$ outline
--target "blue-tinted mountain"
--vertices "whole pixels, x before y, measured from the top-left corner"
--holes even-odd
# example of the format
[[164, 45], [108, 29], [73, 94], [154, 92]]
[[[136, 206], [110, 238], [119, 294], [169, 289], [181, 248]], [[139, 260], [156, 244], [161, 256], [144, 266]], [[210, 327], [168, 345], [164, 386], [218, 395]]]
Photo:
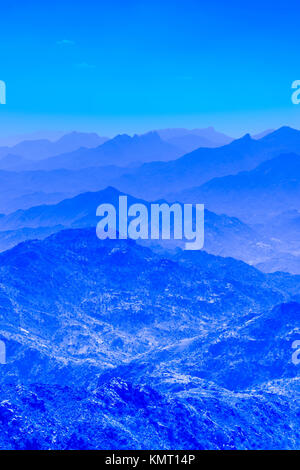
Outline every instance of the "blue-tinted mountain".
[[55, 192], [53, 193], [49, 192], [47, 193], [42, 191], [30, 192], [23, 194], [17, 195], [15, 198], [13, 194], [11, 198], [3, 200], [2, 203], [7, 213], [11, 213], [17, 209], [27, 209], [34, 206], [38, 205], [47, 204], [54, 204], [73, 195], [72, 190], [69, 192]]
[[181, 128], [167, 129], [157, 130], [158, 133], [162, 139], [172, 144], [181, 149], [183, 153], [187, 153], [201, 147], [205, 147], [212, 148], [222, 146], [230, 143], [233, 139], [217, 131], [212, 127], [204, 129], [195, 129], [189, 130]]
[[36, 384], [30, 386], [10, 385], [0, 390], [0, 409], [1, 423], [0, 448], [5, 449], [40, 450], [45, 449], [117, 450], [156, 449], [218, 450], [298, 449], [299, 437], [298, 401], [299, 403], [299, 380], [277, 381], [265, 387], [242, 393], [235, 393], [198, 379], [192, 389], [181, 392], [174, 390], [173, 394], [166, 396], [148, 386], [139, 386], [117, 377], [93, 389], [78, 387], [64, 387]]
[[206, 204], [207, 207], [218, 212], [224, 212], [230, 215], [234, 215], [244, 220], [254, 222], [263, 222], [267, 216], [268, 219], [288, 210], [299, 210], [300, 192], [300, 154], [283, 154], [263, 163], [253, 170], [229, 176], [214, 179], [197, 188], [193, 188], [176, 195], [179, 200], [191, 202], [200, 201]]
[[15, 155], [9, 153], [0, 159], [0, 168], [1, 170], [14, 171], [21, 171], [27, 167], [32, 165], [34, 163], [29, 160], [21, 156]]
[[207, 139], [201, 136], [188, 133], [190, 134], [180, 135], [179, 136], [170, 138], [167, 142], [168, 142], [180, 149], [181, 149], [183, 155], [184, 154], [189, 153], [201, 147], [208, 148], [213, 148], [218, 147], [214, 143]]
[[[96, 216], [96, 210], [99, 204], [110, 203], [117, 207], [119, 200], [119, 196], [123, 194], [110, 186], [104, 190], [96, 192], [89, 192], [80, 194], [72, 198], [66, 199], [56, 204], [48, 205], [48, 204], [32, 207], [26, 210], [19, 210], [5, 216], [0, 219], [1, 223], [0, 229], [5, 230], [15, 230], [22, 227], [36, 228], [46, 226], [51, 226], [61, 224], [68, 226], [78, 223], [82, 223], [86, 227], [91, 226], [95, 227], [99, 219]], [[128, 196], [128, 204], [139, 202], [143, 202], [148, 205], [150, 203]]]
[[[212, 127], [200, 129], [196, 129], [174, 128], [156, 130], [162, 139], [167, 141], [171, 141], [175, 139], [187, 136], [198, 137], [202, 140], [203, 144], [206, 142], [209, 146], [216, 147], [228, 144], [234, 139], [222, 133], [217, 131]], [[207, 146], [205, 145], [198, 145], [201, 146]]]
[[[300, 260], [299, 251], [294, 254], [290, 252], [287, 247], [286, 251], [277, 252], [275, 251], [273, 256], [271, 256], [263, 261], [256, 263], [255, 262], [255, 266], [262, 271], [270, 273], [280, 271], [287, 272], [293, 274], [300, 274]], [[299, 239], [298, 244], [299, 246]]]
[[200, 148], [174, 161], [168, 162], [160, 162], [145, 164], [129, 175], [116, 180], [113, 185], [126, 192], [130, 192], [139, 197], [150, 198], [164, 197], [170, 193], [201, 185], [213, 178], [236, 174], [240, 171], [250, 171], [263, 162], [284, 153], [296, 152], [300, 154], [300, 131], [289, 128], [283, 128], [258, 140], [252, 139], [249, 134], [227, 145], [217, 148]]
[[112, 165], [125, 167], [131, 164], [136, 164], [151, 161], [158, 161], [171, 160], [176, 158], [185, 153], [173, 145], [162, 140], [156, 132], [151, 132], [143, 135], [135, 135], [132, 137], [126, 134], [118, 135], [112, 139], [97, 147], [92, 149], [81, 148], [72, 152], [59, 155], [49, 158], [34, 165], [33, 169], [37, 169], [50, 170], [59, 168], [63, 168], [75, 170], [82, 168]]
[[4, 251], [11, 248], [24, 241], [34, 239], [43, 239], [56, 232], [64, 229], [65, 226], [59, 225], [57, 226], [32, 228], [24, 227], [15, 230], [1, 231], [0, 234], [0, 251]]
[[[123, 174], [125, 170], [121, 168], [113, 166], [108, 167], [88, 168], [77, 171], [66, 170], [40, 171], [26, 171], [22, 172], [0, 171], [0, 183], [1, 187], [0, 198], [0, 212], [8, 213], [17, 209], [27, 208], [36, 205], [44, 203], [52, 203], [63, 199], [71, 195], [75, 195], [87, 191], [97, 191], [108, 186], [113, 179]], [[126, 174], [130, 171], [127, 167]]]
[[[30, 208], [26, 210], [19, 210], [0, 219], [0, 248], [6, 249], [12, 246], [13, 239], [17, 242], [32, 238], [35, 233], [38, 238], [44, 238], [46, 233], [43, 229], [40, 234], [38, 229], [43, 227], [47, 228], [60, 226], [67, 227], [96, 227], [99, 220], [96, 216], [96, 208], [103, 203], [112, 203], [118, 210], [118, 199], [122, 193], [110, 187], [102, 191], [85, 193], [62, 201], [57, 204], [47, 204]], [[271, 242], [266, 236], [262, 236], [236, 218], [229, 217], [225, 215], [218, 215], [206, 210], [205, 215], [205, 237], [204, 250], [214, 254], [224, 256], [232, 256], [250, 263], [255, 264], [262, 262], [274, 257], [275, 253]], [[184, 246], [184, 242], [172, 239], [168, 241], [155, 241], [152, 245], [159, 245], [167, 249]], [[128, 196], [128, 205], [136, 203], [144, 203], [148, 208], [149, 217], [151, 211], [149, 202]], [[28, 230], [20, 232], [20, 228], [25, 228]], [[148, 244], [152, 242], [143, 242]], [[36, 229], [34, 231], [28, 229]]]
[[266, 130], [261, 132], [257, 134], [253, 135], [252, 136], [253, 139], [257, 140], [261, 139], [269, 134], [273, 133], [276, 130], [272, 129], [268, 129]]
[[263, 260], [254, 263], [261, 269], [268, 272], [273, 272], [277, 270], [287, 271], [293, 273], [300, 273], [300, 258], [299, 254], [300, 246], [299, 230], [300, 224], [299, 220], [300, 182], [300, 157], [294, 153], [277, 157], [261, 164], [254, 170], [211, 180], [198, 188], [193, 188], [169, 197], [185, 202], [194, 202], [201, 201], [210, 209], [219, 213], [225, 212], [231, 216], [235, 216], [242, 220], [252, 227], [255, 233], [260, 235], [262, 239], [258, 243], [271, 244], [273, 251]]
[[[264, 138], [257, 141], [247, 136], [225, 146], [213, 149], [199, 149], [176, 160], [166, 162], [146, 163], [137, 168], [133, 166], [129, 168], [104, 167], [95, 171], [86, 168], [76, 172], [68, 173], [61, 170], [55, 170], [47, 173], [38, 171], [14, 172], [0, 172], [0, 179], [2, 191], [0, 198], [0, 212], [7, 212], [16, 208], [23, 208], [23, 205], [12, 207], [13, 201], [23, 196], [38, 192], [51, 193], [63, 192], [69, 194], [77, 194], [83, 191], [94, 190], [99, 190], [108, 185], [112, 185], [125, 192], [148, 199], [154, 199], [170, 193], [176, 193], [182, 189], [197, 186], [215, 176], [226, 175], [238, 172], [243, 169], [253, 168], [260, 162], [277, 153], [275, 142], [264, 143]], [[297, 148], [298, 137], [299, 131], [284, 129], [274, 134], [279, 148], [283, 147], [282, 141], [286, 141], [285, 147]], [[126, 141], [130, 140], [133, 147], [140, 142], [145, 142], [145, 148], [148, 148], [147, 139], [160, 139], [154, 134], [132, 138], [125, 136]], [[99, 164], [98, 153], [103, 145], [97, 149], [87, 150], [93, 155], [92, 160]], [[116, 142], [113, 138], [103, 146], [114, 146]], [[117, 154], [121, 156], [120, 149], [123, 144], [119, 143], [116, 147]], [[69, 156], [75, 164], [72, 154], [64, 156], [69, 162]], [[82, 165], [87, 165], [92, 162], [84, 161]], [[81, 162], [81, 149], [78, 155]], [[294, 136], [291, 140], [287, 134]], [[163, 146], [170, 144], [163, 142]], [[121, 142], [124, 136], [120, 136]], [[63, 177], [65, 184], [61, 182]], [[95, 180], [99, 181], [97, 186]], [[8, 211], [5, 206], [9, 207]]]
[[295, 251], [299, 249], [300, 241], [299, 237], [300, 229], [300, 211], [294, 209], [290, 209], [283, 212], [275, 215], [267, 216], [267, 213], [263, 223], [257, 224], [255, 227], [256, 230], [264, 236], [267, 232], [274, 239], [280, 240], [283, 247], [288, 247], [294, 249]]
[[276, 275], [268, 276], [241, 262], [197, 252], [197, 260], [189, 253], [178, 253], [177, 258], [161, 257], [129, 240], [97, 240], [94, 229], [62, 231], [42, 241], [28, 241], [0, 255], [0, 338], [7, 343], [7, 365], [1, 365], [0, 386], [0, 445], [6, 449], [85, 449], [160, 448], [208, 449], [299, 448], [299, 390], [298, 369], [291, 362], [291, 342], [296, 338], [299, 325], [299, 304], [291, 301], [300, 287], [299, 276]]
[[145, 377], [147, 377], [147, 385], [167, 391], [171, 389], [170, 381], [171, 377], [181, 376], [185, 382], [181, 384], [183, 389], [195, 387], [195, 378], [211, 381], [220, 386], [233, 391], [250, 389], [275, 380], [292, 379], [299, 377], [299, 372], [292, 360], [293, 349], [292, 345], [295, 340], [299, 340], [300, 312], [300, 304], [295, 301], [278, 305], [269, 310], [247, 319], [244, 323], [238, 321], [228, 327], [207, 332], [205, 339], [201, 334], [187, 340], [183, 340], [163, 350], [154, 351], [133, 361], [129, 367], [125, 365], [119, 366], [117, 370], [106, 372], [105, 381], [116, 375], [141, 385], [145, 384]]
[[[238, 325], [284, 301], [291, 299], [299, 289], [300, 278], [285, 275], [280, 277], [266, 275], [242, 262], [229, 258], [219, 258], [200, 251], [194, 256], [183, 253], [174, 257], [162, 257], [130, 240], [110, 240], [100, 241], [96, 236], [95, 229], [72, 229], [59, 232], [41, 241], [36, 240], [24, 242], [0, 255], [1, 308], [0, 312], [1, 328], [13, 341], [27, 346], [43, 355], [56, 358], [54, 362], [63, 357], [72, 363], [77, 359], [80, 366], [85, 359], [90, 367], [102, 358], [97, 367], [105, 369], [110, 364], [119, 364], [125, 357], [129, 358], [147, 351], [156, 344], [167, 345], [171, 338], [176, 342], [188, 337], [198, 336], [222, 328]], [[14, 346], [7, 356], [12, 355], [17, 360], [9, 362], [12, 372], [6, 377], [11, 379], [14, 369], [22, 366], [21, 358], [16, 357], [17, 350]], [[34, 362], [18, 372], [22, 375], [37, 374]], [[54, 380], [50, 374], [47, 379]]]
[[[282, 269], [290, 259], [281, 249], [289, 249], [297, 253], [299, 158], [296, 154], [275, 154], [288, 143], [295, 153], [298, 143], [296, 131], [284, 128], [257, 141], [260, 151], [250, 137], [231, 143], [231, 149], [219, 152], [220, 166], [215, 155], [214, 165], [204, 159], [209, 172], [241, 167], [245, 171], [230, 178], [220, 193], [232, 207], [252, 211], [251, 227], [235, 217], [206, 212], [206, 244], [223, 257], [215, 256], [204, 251], [190, 252], [179, 250], [152, 249], [129, 240], [97, 240], [95, 209], [100, 202], [116, 202], [120, 193], [111, 187], [99, 192], [102, 184], [109, 185], [112, 178], [127, 184], [131, 176], [121, 179], [124, 170], [116, 167], [68, 171], [0, 172], [2, 202], [34, 198], [93, 191], [50, 205], [0, 216], [3, 240], [10, 246], [30, 236], [42, 240], [27, 240], [0, 254], [0, 340], [6, 343], [7, 364], [0, 364], [0, 449], [138, 449], [298, 449], [300, 442], [299, 391], [299, 367], [292, 360], [294, 340], [300, 340], [300, 277], [281, 272], [267, 274], [238, 260], [224, 257], [228, 253], [256, 263], [259, 256], [266, 256], [258, 265], [262, 269]], [[161, 179], [152, 176], [153, 164], [132, 168], [133, 188], [151, 191], [157, 195], [162, 188], [167, 192], [181, 172], [164, 174]], [[187, 156], [193, 178], [200, 168]], [[241, 140], [248, 140], [249, 154], [236, 149], [243, 147]], [[182, 169], [182, 180], [192, 177]], [[225, 178], [219, 178], [207, 183], [208, 187]], [[255, 161], [255, 170], [245, 168]], [[128, 203], [137, 202], [131, 195]], [[187, 201], [210, 203], [206, 200]], [[272, 159], [264, 158], [270, 152]]]
[[67, 152], [70, 152], [82, 147], [90, 148], [98, 146], [104, 143], [108, 139], [105, 137], [101, 137], [95, 133], [87, 133], [73, 132], [63, 136], [55, 142], [53, 142], [47, 139], [29, 140], [23, 141], [11, 147], [0, 147], [0, 168], [5, 169], [2, 165], [2, 158], [10, 154], [18, 156], [30, 161], [26, 163], [29, 165], [32, 160], [40, 160], [52, 156]]
[[279, 269], [293, 273], [300, 273], [300, 239], [299, 235], [300, 231], [300, 212], [294, 208], [275, 215], [267, 216], [252, 228], [264, 238], [267, 237], [272, 240], [272, 244], [276, 247], [276, 255], [257, 264], [258, 268], [268, 272], [273, 272]]

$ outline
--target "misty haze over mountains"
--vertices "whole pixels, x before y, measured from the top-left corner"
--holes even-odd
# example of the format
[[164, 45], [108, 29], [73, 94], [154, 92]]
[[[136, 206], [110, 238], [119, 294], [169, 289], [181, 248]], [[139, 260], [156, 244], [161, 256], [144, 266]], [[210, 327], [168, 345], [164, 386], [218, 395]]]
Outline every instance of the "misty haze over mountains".
[[[13, 147], [0, 147], [0, 339], [7, 345], [7, 364], [0, 366], [0, 448], [43, 449], [59, 448], [102, 449], [155, 448], [168, 449], [281, 449], [299, 447], [299, 368], [292, 362], [293, 342], [300, 339], [300, 131], [284, 127], [255, 136], [246, 135], [235, 140], [213, 129], [164, 129], [133, 136], [119, 135], [111, 139], [88, 133], [70, 133], [56, 141], [34, 140], [21, 142]], [[98, 240], [96, 236], [96, 209], [100, 203], [110, 203], [117, 207], [120, 194], [128, 195], [129, 204], [140, 202], [147, 207], [153, 202], [205, 203], [205, 250], [185, 252], [181, 241]]]
[[[3, 251], [15, 245], [19, 242], [34, 238], [42, 239], [63, 228], [74, 227], [96, 227], [98, 220], [95, 209], [100, 204], [109, 203], [118, 209], [119, 196], [124, 195], [113, 188], [95, 192], [84, 193], [70, 199], [66, 199], [56, 205], [43, 205], [24, 210], [19, 210], [0, 218], [0, 249]], [[204, 250], [217, 255], [230, 256], [255, 264], [264, 262], [270, 259], [274, 253], [272, 241], [256, 232], [251, 228], [237, 219], [222, 215], [218, 215], [206, 210], [205, 215], [205, 241]], [[160, 240], [153, 242], [142, 242], [154, 247], [158, 246], [167, 249], [178, 247], [184, 249], [184, 241], [173, 240], [169, 241]], [[142, 203], [147, 207], [150, 218], [150, 204], [145, 201], [128, 196], [128, 205]], [[119, 214], [117, 209], [117, 219]]]
[[[72, 152], [49, 156], [44, 154], [44, 140], [38, 155], [39, 141], [31, 141], [18, 144], [18, 148], [23, 150], [28, 167], [23, 171], [24, 157], [3, 156], [0, 162], [7, 167], [12, 166], [13, 170], [0, 170], [0, 178], [2, 190], [0, 197], [0, 212], [8, 214], [23, 209], [28, 210], [25, 222], [21, 222], [19, 213], [0, 219], [2, 230], [0, 247], [4, 249], [31, 237], [34, 233], [39, 238], [39, 228], [43, 227], [41, 237], [51, 233], [51, 227], [69, 227], [69, 221], [65, 222], [55, 213], [64, 205], [56, 204], [65, 199], [74, 198], [75, 208], [77, 203], [76, 195], [92, 191], [102, 201], [101, 192], [109, 185], [129, 195], [150, 201], [160, 198], [187, 203], [204, 203], [208, 210], [224, 216], [211, 215], [210, 222], [215, 228], [206, 231], [206, 250], [218, 255], [232, 256], [269, 271], [282, 270], [300, 274], [299, 257], [300, 242], [297, 233], [297, 217], [299, 209], [299, 177], [300, 131], [286, 127], [273, 131], [267, 131], [253, 138], [248, 134], [235, 141], [211, 128], [201, 130], [165, 129], [138, 136], [119, 135], [98, 145], [101, 138], [94, 134], [71, 133], [54, 142], [48, 142], [53, 150], [73, 148]], [[179, 138], [196, 137], [213, 141], [216, 147], [199, 148], [182, 156], [178, 146], [171, 142]], [[53, 205], [54, 220], [45, 222], [31, 220], [31, 216], [42, 204]], [[295, 222], [287, 224], [284, 215], [288, 211], [295, 211]], [[225, 236], [222, 225], [231, 222], [230, 230], [224, 231], [232, 236]], [[89, 213], [93, 213], [97, 205], [95, 200], [95, 206], [87, 204]], [[270, 221], [276, 219], [276, 234], [271, 227]], [[14, 225], [5, 222], [17, 217]], [[32, 158], [27, 158], [32, 147]], [[90, 225], [96, 222], [93, 216]]]
[[[211, 128], [201, 130], [167, 129], [132, 137], [120, 135], [97, 146], [99, 137], [93, 134], [70, 133], [52, 144], [55, 148], [70, 146], [76, 149], [72, 152], [41, 158], [36, 154], [31, 159], [32, 170], [0, 171], [2, 192], [0, 196], [0, 212], [9, 214], [19, 209], [28, 209], [45, 204], [53, 205], [54, 221], [44, 223], [31, 221], [33, 210], [29, 210], [26, 222], [21, 222], [18, 215], [14, 225], [7, 223], [14, 215], [0, 219], [2, 230], [0, 247], [4, 249], [31, 237], [33, 233], [38, 237], [40, 226], [42, 236], [51, 233], [51, 227], [70, 226], [54, 213], [62, 206], [58, 202], [92, 190], [101, 201], [101, 191], [109, 185], [130, 195], [151, 201], [159, 198], [186, 203], [204, 203], [206, 208], [218, 214], [225, 214], [222, 219], [215, 214], [214, 227], [221, 226], [219, 235], [216, 229], [206, 231], [206, 250], [218, 255], [232, 256], [269, 271], [282, 270], [300, 274], [299, 257], [300, 244], [294, 224], [291, 228], [282, 214], [295, 210], [295, 221], [299, 210], [299, 179], [300, 131], [285, 127], [275, 131], [266, 131], [262, 137], [246, 135], [235, 141]], [[181, 157], [179, 148], [170, 143], [173, 139], [187, 136], [214, 139], [215, 144], [230, 142], [218, 147], [200, 148]], [[224, 220], [231, 221], [231, 238], [224, 235], [223, 228]], [[0, 161], [18, 166], [18, 162], [10, 155], [5, 155]], [[276, 235], [270, 227], [269, 218], [276, 219], [277, 228]], [[32, 141], [30, 146], [37, 151], [41, 141]], [[151, 158], [170, 161], [141, 163]], [[92, 148], [75, 148], [84, 142]], [[96, 201], [88, 210], [92, 214], [97, 205]]]
[[[11, 147], [0, 147], [0, 169], [7, 170], [34, 170], [43, 169], [47, 170], [59, 168], [75, 169], [93, 166], [102, 166], [114, 164], [122, 166], [132, 163], [142, 163], [149, 161], [171, 160], [201, 146], [214, 147], [225, 145], [233, 140], [211, 128], [201, 130], [197, 129], [190, 131], [183, 129], [170, 129], [151, 132], [141, 135], [130, 136], [125, 134], [118, 135], [111, 139], [100, 137], [96, 134], [90, 134], [74, 132], [65, 135], [55, 142], [47, 140], [28, 140]], [[183, 143], [177, 143], [172, 139], [184, 139]]]
[[[119, 196], [124, 194], [110, 187], [102, 191], [83, 193], [72, 198], [63, 200], [57, 204], [36, 206], [26, 210], [18, 210], [0, 218], [0, 249], [4, 251], [22, 241], [34, 238], [43, 239], [51, 233], [57, 232], [63, 228], [96, 227], [98, 220], [95, 209], [100, 204], [109, 203], [118, 209]], [[263, 231], [262, 227], [252, 227], [242, 222], [235, 217], [229, 217], [225, 215], [218, 215], [205, 209], [205, 239], [204, 250], [215, 255], [230, 256], [240, 259], [253, 265], [269, 262], [280, 253], [283, 262], [284, 257], [290, 258], [288, 245], [283, 244], [285, 237], [282, 241], [282, 245], [275, 243], [273, 238]], [[184, 241], [172, 240], [170, 241], [160, 240], [142, 244], [147, 244], [153, 247], [161, 247], [165, 249], [184, 248]], [[150, 204], [146, 201], [129, 196], [128, 201], [129, 205], [141, 203], [147, 207], [150, 215]], [[290, 273], [298, 273], [298, 269], [291, 264]], [[276, 270], [281, 269], [279, 263]], [[297, 240], [295, 233], [293, 238]]]
[[231, 215], [235, 215], [248, 222], [263, 223], [267, 217], [274, 217], [288, 210], [299, 210], [300, 188], [300, 182], [297, 176], [300, 171], [300, 156], [296, 154], [292, 153], [290, 154], [284, 154], [262, 163], [253, 170], [243, 172], [233, 175], [212, 179], [198, 188], [192, 188], [181, 192], [173, 196], [177, 199], [186, 202], [195, 202], [201, 200], [210, 208], [219, 212], [226, 212]]
[[38, 160], [63, 153], [72, 151], [82, 147], [90, 148], [98, 146], [109, 140], [105, 137], [101, 137], [94, 133], [85, 133], [73, 132], [63, 136], [58, 140], [53, 142], [47, 139], [31, 140], [25, 140], [11, 147], [0, 147], [0, 156], [4, 157], [10, 154], [16, 155], [31, 160]]
[[117, 183], [119, 189], [126, 191], [130, 188], [130, 193], [136, 196], [150, 198], [165, 197], [170, 192], [201, 185], [212, 178], [234, 174], [239, 172], [253, 169], [261, 163], [283, 153], [300, 153], [300, 132], [289, 128], [282, 128], [258, 140], [252, 139], [249, 134], [224, 146], [213, 149], [200, 148], [177, 159], [169, 162], [155, 162], [142, 165], [132, 174], [123, 176]]

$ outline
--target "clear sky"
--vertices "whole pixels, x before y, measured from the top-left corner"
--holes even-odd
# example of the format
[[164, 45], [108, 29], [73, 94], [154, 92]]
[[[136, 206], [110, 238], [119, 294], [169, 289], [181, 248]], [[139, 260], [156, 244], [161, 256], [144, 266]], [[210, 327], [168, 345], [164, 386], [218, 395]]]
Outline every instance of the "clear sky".
[[42, 130], [92, 130], [104, 135], [112, 135], [119, 132], [139, 132], [162, 127], [205, 127], [211, 125], [234, 136], [287, 124], [300, 128], [300, 107], [291, 103], [291, 83], [300, 77], [300, 5], [295, 2], [281, 1], [255, 1], [145, 0], [23, 1], [1, 2], [0, 21], [0, 79], [5, 81], [7, 86], [7, 105], [0, 105], [0, 135]]

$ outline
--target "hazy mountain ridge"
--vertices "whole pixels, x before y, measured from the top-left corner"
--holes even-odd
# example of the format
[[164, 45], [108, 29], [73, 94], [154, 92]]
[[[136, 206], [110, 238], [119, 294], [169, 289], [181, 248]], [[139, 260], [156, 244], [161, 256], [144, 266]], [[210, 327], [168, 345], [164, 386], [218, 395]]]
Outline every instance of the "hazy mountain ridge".
[[174, 145], [179, 148], [185, 153], [187, 153], [201, 147], [210, 148], [218, 147], [224, 145], [229, 144], [233, 139], [229, 137], [222, 133], [218, 132], [212, 127], [209, 127], [205, 129], [194, 129], [190, 130], [181, 128], [167, 129], [158, 130], [157, 132], [162, 139]]
[[[224, 256], [248, 257], [254, 262], [262, 255], [259, 265], [262, 269], [290, 268], [297, 261], [281, 251], [291, 244], [293, 251], [297, 252], [299, 156], [284, 153], [298, 149], [300, 132], [284, 128], [256, 141], [247, 136], [224, 147], [198, 150], [177, 160], [151, 163], [128, 169], [115, 167], [23, 172], [0, 172], [2, 187], [2, 208], [7, 200], [18, 204], [41, 199], [75, 196], [56, 204], [39, 206], [0, 217], [0, 240], [9, 246], [28, 237], [44, 239], [25, 241], [0, 254], [0, 339], [6, 343], [7, 364], [0, 366], [0, 447], [5, 448], [40, 449], [131, 448], [242, 449], [298, 449], [300, 440], [299, 425], [299, 368], [292, 362], [293, 342], [300, 339], [300, 277], [284, 273], [265, 274], [254, 267], [232, 258], [211, 255], [203, 251], [153, 250], [129, 240], [98, 240], [95, 233], [96, 222], [95, 209], [102, 202], [117, 202], [120, 192], [111, 187], [99, 192], [113, 181], [125, 186], [132, 181], [133, 194], [156, 194], [177, 192], [192, 181], [239, 168], [248, 171], [225, 178], [224, 201], [241, 208], [243, 186], [250, 198], [259, 191], [264, 197], [257, 198], [258, 212], [268, 214], [268, 221], [249, 226], [237, 218], [206, 211], [206, 248]], [[219, 177], [203, 185], [209, 189], [224, 179]], [[278, 240], [284, 223], [287, 229], [284, 239]], [[236, 178], [241, 181], [232, 197]], [[98, 192], [75, 195], [89, 190]], [[137, 202], [131, 195], [128, 203]], [[277, 193], [277, 206], [272, 202]], [[209, 203], [200, 199], [191, 202]]]
[[3, 169], [3, 158], [8, 165], [8, 159], [6, 157], [11, 154], [16, 155], [20, 158], [22, 157], [23, 164], [29, 164], [33, 161], [37, 161], [45, 158], [63, 153], [69, 151], [69, 152], [81, 147], [95, 147], [100, 145], [106, 141], [107, 137], [101, 137], [95, 133], [87, 133], [74, 132], [64, 135], [57, 140], [53, 142], [47, 139], [27, 140], [21, 142], [11, 147], [0, 147], [0, 168]]
[[166, 196], [171, 193], [199, 186], [214, 178], [237, 174], [242, 171], [249, 171], [255, 169], [259, 164], [283, 154], [294, 152], [300, 154], [300, 131], [289, 128], [282, 128], [258, 140], [252, 139], [249, 134], [224, 146], [216, 148], [201, 148], [170, 162], [157, 162], [145, 164], [140, 167], [129, 175], [124, 175], [120, 178], [115, 180], [112, 184], [122, 191], [127, 191], [138, 197], [153, 199]]
[[197, 188], [192, 188], [172, 196], [182, 201], [196, 202], [200, 200], [207, 205], [207, 207], [218, 212], [225, 212], [228, 214], [239, 217], [244, 220], [258, 223], [263, 219], [273, 217], [282, 212], [299, 209], [300, 191], [300, 155], [296, 154], [282, 154], [279, 156], [262, 163], [254, 169], [249, 171], [214, 179]]
[[[91, 148], [85, 148], [84, 146], [72, 145], [76, 149], [65, 152], [56, 152], [47, 157], [34, 162], [22, 159], [10, 158], [6, 156], [3, 162], [0, 159], [0, 168], [25, 170], [30, 171], [63, 169], [76, 170], [85, 168], [115, 165], [123, 167], [134, 164], [140, 164], [149, 161], [156, 161], [172, 160], [177, 158], [182, 155], [184, 151], [172, 144], [162, 140], [156, 132], [151, 132], [146, 134], [130, 136], [126, 134], [119, 135]], [[13, 149], [15, 153], [18, 149]]]
[[[37, 238], [43, 238], [47, 233], [44, 229], [39, 232], [39, 228], [44, 227], [49, 230], [52, 225], [55, 233], [58, 226], [69, 227], [96, 227], [99, 219], [96, 215], [96, 208], [103, 203], [111, 203], [118, 209], [119, 196], [123, 194], [113, 188], [108, 188], [94, 193], [84, 193], [72, 198], [64, 200], [54, 205], [45, 205], [33, 207], [27, 210], [19, 210], [0, 219], [0, 248], [6, 249], [12, 246], [13, 241], [18, 242], [32, 238], [35, 234]], [[266, 235], [262, 236], [236, 218], [231, 218], [225, 215], [217, 215], [207, 210], [205, 210], [205, 236], [204, 249], [210, 253], [225, 256], [232, 256], [252, 264], [262, 263], [275, 256], [274, 247]], [[160, 245], [166, 249], [178, 247], [184, 248], [184, 241], [170, 240], [172, 241], [145, 241], [144, 244]], [[136, 203], [143, 203], [147, 208], [150, 215], [150, 203], [145, 201], [128, 196], [128, 205]], [[20, 231], [21, 228], [26, 228], [26, 230]]]
[[[1, 332], [18, 343], [37, 350], [43, 355], [59, 358], [83, 365], [85, 361], [92, 366], [102, 357], [98, 367], [106, 369], [112, 362], [117, 365], [127, 357], [131, 358], [159, 345], [167, 345], [171, 339], [176, 342], [187, 337], [206, 335], [210, 332], [218, 336], [221, 330], [239, 325], [281, 302], [291, 300], [299, 289], [300, 277], [283, 275], [279, 278], [264, 274], [241, 262], [229, 258], [225, 259], [199, 252], [198, 257], [188, 264], [181, 258], [175, 259], [163, 258], [129, 240], [98, 240], [93, 229], [74, 229], [60, 232], [42, 241], [27, 241], [0, 255], [1, 307]], [[14, 368], [22, 366], [21, 358], [13, 360], [16, 351], [14, 346], [8, 353], [11, 372], [2, 379], [11, 378]], [[35, 368], [34, 363], [27, 369], [18, 372], [32, 382]], [[43, 378], [46, 382], [56, 380], [53, 374]], [[118, 338], [120, 349], [113, 346]], [[233, 308], [237, 315], [232, 316]], [[138, 342], [132, 339], [140, 337]]]
[[269, 259], [255, 263], [259, 268], [269, 272], [279, 270], [300, 273], [300, 240], [299, 236], [300, 184], [300, 156], [296, 154], [284, 154], [264, 162], [253, 170], [219, 178], [214, 179], [197, 188], [193, 188], [168, 196], [168, 200], [179, 200], [183, 202], [195, 203], [201, 201], [209, 209], [218, 213], [225, 213], [232, 217], [237, 217], [252, 227], [255, 233], [259, 234], [266, 240], [261, 243], [271, 244], [274, 253], [269, 255]]
[[[112, 138], [100, 137], [94, 133], [84, 133], [74, 132], [64, 135], [55, 142], [45, 139], [25, 140], [11, 147], [0, 147], [0, 169], [12, 171], [48, 170], [65, 168], [74, 170], [82, 168], [115, 164], [122, 166], [134, 163], [143, 163], [147, 161], [157, 161], [171, 160], [200, 147], [215, 147], [227, 144], [234, 140], [216, 131], [212, 128], [196, 129], [190, 131], [186, 129], [168, 129], [157, 131], [152, 131], [145, 134], [130, 136], [126, 134], [118, 135]], [[93, 147], [95, 151], [90, 151]]]
[[[8, 213], [20, 209], [26, 209], [42, 203], [49, 204], [60, 201], [69, 196], [74, 196], [83, 192], [90, 191], [98, 191], [108, 186], [113, 179], [125, 172], [123, 168], [112, 166], [107, 167], [89, 168], [74, 171], [61, 169], [50, 171], [36, 171], [14, 172], [0, 170], [0, 182], [2, 190], [0, 194], [0, 211]], [[126, 173], [131, 170], [127, 168]]]

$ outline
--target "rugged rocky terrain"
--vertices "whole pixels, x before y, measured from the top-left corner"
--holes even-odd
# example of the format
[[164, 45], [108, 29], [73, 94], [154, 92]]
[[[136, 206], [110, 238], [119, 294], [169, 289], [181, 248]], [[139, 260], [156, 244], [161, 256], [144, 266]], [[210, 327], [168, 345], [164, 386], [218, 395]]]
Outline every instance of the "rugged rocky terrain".
[[166, 449], [297, 448], [299, 444], [299, 394], [298, 367], [292, 361], [292, 343], [299, 338], [299, 295], [300, 277], [281, 273], [266, 275], [242, 262], [229, 258], [219, 258], [204, 252], [190, 253], [179, 251], [175, 254], [162, 256], [131, 241], [97, 240], [94, 229], [72, 229], [57, 233], [41, 241], [27, 241], [0, 255], [0, 339], [6, 343], [7, 363], [0, 366], [0, 448], [39, 448], [43, 449], [96, 448], [100, 449], [153, 448]]

